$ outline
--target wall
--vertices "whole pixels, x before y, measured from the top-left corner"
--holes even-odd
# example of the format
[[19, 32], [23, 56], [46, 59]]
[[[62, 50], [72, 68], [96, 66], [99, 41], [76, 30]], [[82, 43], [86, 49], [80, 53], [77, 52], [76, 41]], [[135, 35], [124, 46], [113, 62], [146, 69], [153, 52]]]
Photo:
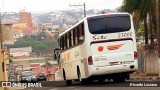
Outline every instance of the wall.
[[159, 74], [160, 72], [159, 66], [160, 66], [158, 58], [158, 53], [156, 49], [150, 49], [146, 50], [138, 50], [138, 58], [139, 72], [147, 74]]
[[[2, 43], [1, 44], [2, 38], [1, 39], [2, 34], [1, 31], [2, 33], [1, 26], [1, 18], [0, 19], [0, 81], [4, 81], [4, 72], [2, 70], [2, 63], [3, 59], [1, 51], [1, 47]], [[0, 18], [1, 16], [1, 14], [2, 8], [0, 8]], [[4, 88], [0, 87], [0, 90], [3, 90], [7, 88]], [[2, 0], [0, 0], [0, 3], [2, 3]]]
[[[1, 52], [1, 48], [0, 49], [0, 81], [4, 81], [4, 73], [2, 69], [3, 56]], [[1, 44], [0, 46], [1, 47]]]
[[5, 52], [4, 61], [5, 59], [5, 81], [8, 81], [8, 76], [7, 65], [9, 65], [9, 58], [8, 60], [9, 56], [8, 52]]

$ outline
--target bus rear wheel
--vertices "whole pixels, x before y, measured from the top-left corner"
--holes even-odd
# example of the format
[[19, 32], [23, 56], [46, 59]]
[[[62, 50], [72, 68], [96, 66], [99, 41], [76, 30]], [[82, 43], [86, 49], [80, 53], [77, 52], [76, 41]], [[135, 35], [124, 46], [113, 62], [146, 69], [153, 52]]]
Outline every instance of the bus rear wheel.
[[98, 83], [103, 83], [106, 79], [100, 79], [99, 78]]
[[66, 85], [71, 85], [72, 84], [72, 80], [66, 80]]
[[123, 75], [118, 75], [118, 76], [113, 78], [113, 82], [125, 82], [125, 76]]

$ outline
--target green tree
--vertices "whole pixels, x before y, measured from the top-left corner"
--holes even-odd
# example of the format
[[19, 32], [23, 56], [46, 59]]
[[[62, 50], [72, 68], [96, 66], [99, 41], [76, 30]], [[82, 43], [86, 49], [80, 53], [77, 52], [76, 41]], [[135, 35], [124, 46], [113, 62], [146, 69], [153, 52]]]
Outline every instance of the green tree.
[[35, 35], [30, 35], [30, 38], [32, 38], [32, 40], [37, 40], [37, 36]]
[[[150, 19], [153, 15], [154, 11], [154, 9], [155, 9], [153, 0], [124, 0], [122, 8], [123, 11], [128, 11], [126, 12], [132, 13], [134, 18], [137, 17], [136, 20], [133, 19], [135, 22], [138, 18], [138, 21], [143, 21], [144, 25], [144, 29], [145, 39], [146, 46], [148, 43], [148, 28], [147, 17], [148, 15]], [[151, 19], [149, 20], [151, 24], [150, 25], [150, 33], [151, 37], [153, 37], [152, 27], [152, 24]], [[151, 42], [152, 42], [153, 45], [153, 38], [152, 38]]]
[[33, 40], [29, 35], [25, 35], [21, 40], [25, 40], [28, 41]]
[[37, 40], [45, 40], [47, 37], [45, 32], [41, 32], [41, 33], [37, 35]]
[[53, 39], [54, 40], [48, 40], [34, 41], [36, 40], [28, 41], [24, 40], [16, 41], [14, 45], [10, 45], [6, 46], [9, 48], [7, 49], [12, 48], [18, 48], [32, 46], [33, 53], [34, 52], [36, 52], [38, 55], [38, 53], [45, 54], [49, 53], [47, 54], [51, 53], [49, 54], [53, 53], [53, 51], [57, 46], [57, 41]]

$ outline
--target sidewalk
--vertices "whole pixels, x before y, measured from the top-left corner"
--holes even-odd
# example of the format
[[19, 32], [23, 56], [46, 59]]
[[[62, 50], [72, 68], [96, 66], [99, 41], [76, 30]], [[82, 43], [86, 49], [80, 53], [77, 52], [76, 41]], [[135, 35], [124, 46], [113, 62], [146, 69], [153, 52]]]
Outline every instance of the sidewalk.
[[130, 80], [160, 80], [160, 76], [158, 74], [156, 75], [147, 75], [140, 73], [134, 73], [130, 75]]

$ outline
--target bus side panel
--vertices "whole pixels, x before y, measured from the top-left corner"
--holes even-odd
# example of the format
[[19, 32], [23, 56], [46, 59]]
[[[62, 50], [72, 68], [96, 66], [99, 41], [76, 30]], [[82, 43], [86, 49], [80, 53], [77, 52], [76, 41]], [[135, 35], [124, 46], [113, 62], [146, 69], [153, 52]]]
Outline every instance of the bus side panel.
[[88, 70], [87, 55], [88, 53], [86, 49], [87, 49], [86, 44], [87, 46], [86, 41], [84, 41], [84, 43], [74, 49], [75, 51], [74, 50], [75, 58], [75, 59], [72, 64], [73, 64], [73, 68], [72, 66], [73, 70], [73, 75], [72, 79], [78, 79], [77, 71], [77, 67], [79, 67], [81, 75], [81, 78], [86, 78], [87, 77], [89, 73]]
[[87, 37], [90, 37], [87, 35], [91, 35], [89, 33], [87, 22], [88, 21], [84, 20], [84, 27], [85, 33], [84, 31], [85, 35], [85, 39], [83, 43], [84, 44], [82, 44], [74, 49], [75, 51], [74, 50], [75, 58], [75, 62], [73, 62], [73, 68], [72, 66], [73, 70], [72, 73], [74, 74], [72, 78], [73, 79], [78, 79], [77, 72], [77, 66], [79, 66], [80, 71], [82, 80], [84, 78], [85, 78], [89, 77], [89, 73], [88, 60], [87, 61], [89, 55], [90, 57], [91, 54], [90, 45], [89, 41], [91, 40]]
[[[66, 79], [69, 80], [78, 79], [77, 70], [78, 66], [79, 67], [81, 75], [81, 78], [85, 78], [86, 77], [85, 73], [89, 72], [85, 70], [89, 70], [86, 68], [88, 67], [86, 63], [87, 63], [86, 60], [86, 53], [85, 49], [81, 49], [84, 48], [85, 48], [85, 44], [82, 44], [82, 45], [75, 47], [75, 48], [68, 51], [64, 52], [63, 56], [68, 59], [64, 59], [65, 63], [63, 68], [64, 68], [66, 76]], [[70, 53], [70, 57], [66, 55], [69, 53]], [[85, 68], [84, 66], [85, 64]]]
[[88, 24], [87, 20], [85, 20], [85, 43], [86, 41], [85, 48], [86, 53], [85, 57], [86, 57], [83, 64], [84, 64], [85, 76], [84, 78], [88, 78], [89, 77], [91, 73], [90, 66], [88, 63], [88, 57], [91, 56], [91, 49], [90, 44], [92, 35], [91, 35], [89, 31]]
[[77, 71], [77, 67], [79, 67], [81, 75], [81, 78], [87, 78], [85, 77], [89, 75], [88, 67], [87, 58], [87, 53], [88, 53], [86, 49], [87, 49], [86, 44], [87, 46], [86, 41], [84, 41], [84, 43], [74, 48], [64, 52], [61, 54], [61, 63], [63, 63], [61, 66], [61, 71], [63, 75], [63, 68], [64, 70], [66, 75], [66, 79], [69, 80], [79, 79], [78, 78]]
[[[63, 79], [65, 78], [63, 77], [69, 78], [67, 74], [69, 70], [66, 68], [69, 68], [69, 64], [66, 63], [66, 58], [65, 53], [67, 52], [62, 52], [60, 56], [60, 63], [59, 68], [61, 69], [58, 71], [62, 73], [60, 73]], [[64, 76], [64, 74], [65, 74], [65, 75]]]
[[[135, 32], [134, 28], [133, 21], [131, 21], [131, 26], [133, 34], [133, 38], [134, 46], [134, 51], [138, 52], [137, 51], [137, 47], [136, 40]], [[132, 20], [132, 16], [130, 15], [131, 20]], [[138, 64], [137, 65], [138, 67]]]
[[73, 72], [74, 76], [74, 80], [75, 78], [78, 79], [77, 72], [77, 66], [79, 66], [80, 71], [81, 75], [81, 78], [85, 78], [89, 77], [89, 73], [88, 62], [87, 60], [89, 55], [91, 54], [90, 51], [90, 45], [88, 35], [90, 35], [89, 32], [87, 22], [88, 21], [84, 20], [84, 27], [85, 33], [84, 31], [85, 35], [85, 39], [83, 43], [84, 44], [79, 45], [81, 46], [75, 47], [77, 48], [73, 50], [75, 50], [75, 55], [76, 53], [75, 58], [76, 62], [74, 62], [73, 67], [74, 71], [73, 69], [74, 74]]

